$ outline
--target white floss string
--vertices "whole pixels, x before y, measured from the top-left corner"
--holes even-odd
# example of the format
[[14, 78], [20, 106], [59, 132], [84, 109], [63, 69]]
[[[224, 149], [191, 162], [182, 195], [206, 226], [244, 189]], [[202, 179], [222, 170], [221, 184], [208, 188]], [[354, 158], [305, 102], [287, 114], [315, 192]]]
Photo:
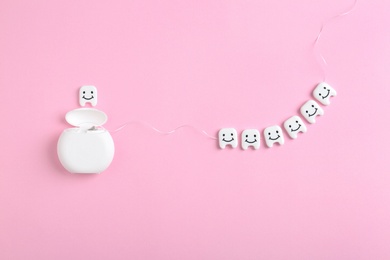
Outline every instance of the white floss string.
[[[209, 134], [205, 131], [189, 124], [183, 124], [170, 131], [163, 131], [143, 121], [131, 121], [124, 124], [115, 130], [109, 131], [103, 128], [103, 124], [107, 122], [107, 115], [102, 111], [92, 108], [79, 108], [66, 113], [65, 120], [75, 128], [65, 129], [58, 140], [57, 147], [58, 158], [65, 169], [72, 173], [100, 173], [109, 167], [114, 157], [115, 146], [110, 133], [115, 133], [122, 130], [127, 126], [133, 124], [139, 124], [151, 129], [156, 132], [163, 135], [170, 135], [175, 133], [182, 128], [191, 128], [208, 138], [214, 140], [218, 140], [220, 149], [225, 149], [226, 145], [236, 149], [240, 141], [243, 150], [247, 150], [250, 147], [258, 151], [262, 138], [259, 129], [245, 129], [241, 134], [240, 139], [235, 128], [221, 128], [218, 133], [218, 138]], [[318, 48], [318, 43], [323, 33], [325, 27], [330, 21], [350, 14], [357, 4], [357, 0], [355, 1], [351, 9], [346, 12], [337, 15], [323, 23], [314, 43], [313, 48], [313, 52], [314, 56], [318, 55], [321, 59], [320, 65], [323, 71], [324, 77], [324, 82], [320, 82], [313, 91], [312, 95], [315, 100], [311, 99], [307, 101], [301, 106], [300, 111], [301, 116], [306, 119], [306, 123], [312, 124], [316, 122], [316, 117], [324, 115], [324, 111], [322, 107], [330, 105], [330, 98], [337, 95], [336, 90], [331, 86], [325, 82], [326, 74], [325, 66], [327, 63], [320, 51], [316, 52]], [[291, 117], [284, 121], [283, 126], [285, 131], [278, 125], [269, 126], [264, 129], [263, 134], [266, 146], [270, 148], [276, 143], [279, 145], [284, 145], [284, 136], [283, 132], [287, 133], [291, 139], [296, 139], [299, 133], [306, 133], [307, 129], [305, 123], [299, 115], [291, 115]], [[98, 94], [95, 86], [82, 86], [79, 91], [79, 100], [80, 106], [85, 106], [86, 102], [96, 107]]]
[[168, 131], [164, 131], [160, 130], [153, 126], [145, 122], [141, 121], [133, 121], [124, 124], [118, 128], [109, 132], [113, 133], [117, 132], [121, 130], [127, 126], [133, 124], [140, 124], [145, 126], [160, 134], [164, 135], [168, 135], [176, 133], [179, 129], [184, 128], [191, 128], [204, 135], [204, 136], [214, 140], [217, 140], [217, 138], [209, 134], [205, 131], [197, 128], [197, 127], [191, 125], [185, 124], [186, 125], [181, 125], [172, 130]]
[[[320, 88], [324, 88], [328, 92], [327, 96], [336, 96], [336, 91], [326, 84], [326, 71], [325, 67], [328, 63], [320, 51], [318, 51], [318, 47], [320, 39], [321, 38], [325, 28], [328, 24], [334, 20], [350, 14], [353, 11], [357, 4], [358, 0], [354, 0], [352, 7], [347, 11], [336, 15], [332, 17], [322, 24], [319, 32], [315, 40], [313, 47], [313, 51], [316, 55], [320, 57], [321, 61], [319, 63], [323, 73], [324, 78], [323, 83], [319, 84], [314, 92], [315, 97], [324, 105], [329, 105], [329, 99], [323, 100], [324, 96], [321, 96], [321, 93], [318, 92]], [[187, 124], [181, 125], [172, 130], [168, 131], [164, 131], [160, 130], [153, 126], [148, 123], [141, 121], [132, 121], [124, 124], [118, 128], [112, 131], [108, 131], [111, 133], [115, 133], [124, 129], [126, 126], [134, 124], [140, 124], [145, 126], [160, 134], [165, 135], [169, 135], [175, 133], [182, 128], [192, 128], [206, 137], [215, 140], [224, 139], [226, 135], [233, 136], [232, 140], [234, 143], [233, 147], [236, 147], [238, 139], [237, 134], [233, 128], [225, 129], [221, 129], [219, 133], [219, 138], [213, 136], [209, 134], [205, 131], [194, 126]], [[302, 114], [305, 118], [304, 110], [307, 114], [306, 106], [310, 105], [311, 107], [317, 109], [314, 111], [322, 111], [322, 110], [315, 101], [308, 101], [301, 109]], [[259, 132], [255, 129], [244, 130], [243, 141], [250, 136], [245, 133], [248, 131], [255, 137], [258, 143], [259, 139]], [[295, 116], [285, 121], [288, 122], [292, 120], [302, 127], [305, 125], [302, 121], [298, 121], [299, 117]], [[276, 134], [281, 133], [281, 129], [279, 127], [276, 129], [277, 126], [267, 127], [266, 130], [270, 128], [274, 128]], [[288, 131], [288, 127], [292, 128], [289, 122], [285, 127], [288, 133], [292, 135], [292, 133]], [[310, 123], [314, 123], [316, 121], [311, 118], [306, 118]], [[294, 140], [297, 136], [291, 136]], [[302, 132], [306, 132], [306, 130], [299, 130]], [[272, 148], [272, 144], [268, 146]], [[247, 141], [251, 144], [253, 142]], [[225, 131], [229, 132], [228, 135]], [[322, 113], [317, 113], [320, 115]]]
[[[334, 20], [350, 14], [353, 11], [357, 4], [358, 0], [355, 0], [351, 8], [347, 11], [340, 14], [334, 16], [329, 19], [321, 25], [321, 28], [318, 34], [314, 43], [313, 50], [315, 53], [318, 48], [318, 43], [323, 33], [324, 29], [328, 24]], [[321, 68], [323, 73], [323, 81], [326, 82], [326, 70], [325, 66], [328, 65], [326, 60], [320, 51], [318, 51], [317, 55], [319, 56], [322, 62], [319, 62]]]

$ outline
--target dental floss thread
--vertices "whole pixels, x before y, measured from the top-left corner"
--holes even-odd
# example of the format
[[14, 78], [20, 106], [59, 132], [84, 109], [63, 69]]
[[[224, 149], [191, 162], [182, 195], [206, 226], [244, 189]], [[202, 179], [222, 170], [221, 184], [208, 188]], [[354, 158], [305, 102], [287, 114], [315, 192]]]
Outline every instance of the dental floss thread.
[[[348, 11], [335, 15], [322, 24], [319, 32], [314, 42], [313, 51], [315, 55], [319, 56], [320, 60], [319, 64], [323, 73], [323, 81], [317, 85], [313, 92], [313, 96], [321, 103], [326, 106], [330, 104], [329, 98], [332, 96], [336, 96], [337, 92], [326, 83], [326, 66], [328, 65], [326, 60], [320, 51], [317, 51], [320, 39], [327, 25], [334, 20], [350, 14], [356, 7], [358, 0], [354, 0], [352, 7]], [[222, 128], [219, 132], [217, 138], [209, 134], [205, 131], [194, 126], [187, 124], [181, 125], [170, 131], [163, 131], [143, 121], [132, 121], [124, 124], [118, 128], [108, 132], [115, 133], [122, 130], [127, 126], [133, 124], [142, 124], [156, 132], [163, 135], [168, 135], [173, 134], [182, 128], [192, 128], [206, 137], [215, 140], [219, 140], [219, 147], [224, 150], [227, 145], [235, 149], [238, 145], [238, 140], [237, 131], [233, 128]], [[303, 117], [311, 124], [315, 123], [315, 117], [324, 114], [323, 109], [319, 106], [317, 102], [313, 100], [309, 100], [301, 107], [300, 111]], [[291, 139], [297, 139], [297, 133], [292, 133], [295, 131], [305, 133], [307, 129], [301, 118], [295, 115], [284, 121], [284, 127]], [[266, 144], [270, 149], [275, 142], [281, 145], [285, 144], [282, 130], [280, 126], [276, 125], [265, 128], [264, 135]], [[260, 135], [258, 129], [247, 129], [242, 132], [241, 141], [243, 150], [247, 150], [249, 146], [250, 146], [257, 150], [260, 145]], [[324, 86], [329, 88], [329, 92], [326, 98], [320, 94], [319, 89]], [[299, 127], [299, 131], [292, 128], [292, 120], [294, 120]], [[252, 133], [254, 139], [252, 141], [248, 141], [249, 133]], [[230, 135], [231, 139], [226, 139], [226, 135]], [[310, 109], [316, 112], [310, 113]], [[273, 139], [272, 134], [276, 134]]]

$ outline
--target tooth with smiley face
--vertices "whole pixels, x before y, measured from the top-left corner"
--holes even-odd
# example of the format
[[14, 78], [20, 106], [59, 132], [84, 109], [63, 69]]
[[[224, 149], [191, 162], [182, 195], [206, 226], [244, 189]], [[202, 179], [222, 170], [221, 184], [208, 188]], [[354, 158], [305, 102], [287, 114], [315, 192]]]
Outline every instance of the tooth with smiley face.
[[312, 124], [316, 122], [315, 118], [319, 115], [323, 115], [324, 114], [324, 110], [320, 107], [318, 103], [313, 100], [309, 100], [301, 107], [300, 111], [303, 116], [308, 122]]
[[96, 106], [97, 102], [97, 90], [95, 86], [82, 86], [79, 91], [79, 102], [81, 106], [85, 106], [86, 103], [91, 103], [92, 106]]
[[219, 137], [219, 146], [222, 150], [223, 149], [228, 145], [233, 146], [231, 147], [236, 148], [238, 144], [237, 136], [237, 132], [236, 129], [232, 128], [224, 128], [220, 130], [218, 135]]
[[298, 116], [293, 116], [285, 121], [284, 123], [284, 127], [287, 132], [292, 139], [296, 139], [298, 135], [299, 132], [305, 133], [307, 131], [307, 127], [306, 126], [303, 122], [301, 118]]
[[259, 149], [260, 145], [260, 134], [258, 130], [256, 129], [247, 129], [242, 132], [242, 136], [241, 143], [242, 149], [247, 150], [249, 146], [255, 147], [254, 148], [255, 150]]
[[316, 87], [313, 92], [313, 96], [321, 103], [324, 105], [329, 105], [330, 103], [330, 97], [338, 95], [337, 94], [337, 93], [331, 86], [324, 82], [318, 84], [317, 87]]
[[272, 126], [268, 127], [264, 130], [264, 134], [266, 145], [269, 147], [273, 147], [274, 142], [275, 143], [279, 143], [281, 145], [285, 144], [284, 143], [284, 139], [283, 135], [282, 130], [279, 126], [275, 125], [277, 126]]

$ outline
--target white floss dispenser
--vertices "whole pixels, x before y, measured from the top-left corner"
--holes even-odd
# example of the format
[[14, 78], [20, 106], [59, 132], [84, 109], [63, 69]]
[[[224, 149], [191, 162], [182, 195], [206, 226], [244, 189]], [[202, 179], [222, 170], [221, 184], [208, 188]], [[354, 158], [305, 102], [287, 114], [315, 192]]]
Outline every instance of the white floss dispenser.
[[65, 117], [67, 122], [71, 125], [76, 127], [65, 129], [62, 133], [58, 141], [57, 148], [58, 157], [65, 169], [72, 173], [77, 173], [86, 174], [91, 173], [93, 174], [100, 173], [109, 167], [113, 159], [115, 150], [113, 140], [109, 132], [103, 128], [98, 128], [107, 122], [107, 115], [103, 112], [99, 110], [91, 108], [80, 108], [68, 112]]

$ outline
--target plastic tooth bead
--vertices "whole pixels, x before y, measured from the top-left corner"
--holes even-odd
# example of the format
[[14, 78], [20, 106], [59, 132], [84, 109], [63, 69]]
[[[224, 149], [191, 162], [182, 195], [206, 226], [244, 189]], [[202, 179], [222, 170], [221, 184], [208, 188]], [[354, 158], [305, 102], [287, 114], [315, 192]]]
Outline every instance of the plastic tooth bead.
[[242, 132], [241, 144], [242, 148], [242, 149], [247, 150], [250, 146], [257, 150], [260, 146], [260, 134], [258, 130], [256, 129], [247, 129]]
[[97, 104], [97, 90], [95, 86], [82, 86], [79, 91], [79, 100], [80, 106], [85, 106], [86, 103], [90, 103], [92, 106], [96, 106]]
[[318, 84], [317, 87], [316, 87], [313, 92], [313, 96], [321, 103], [326, 106], [330, 104], [330, 97], [338, 95], [337, 94], [337, 92], [331, 86], [324, 82]]
[[220, 130], [218, 135], [219, 145], [221, 149], [225, 149], [226, 146], [229, 145], [235, 148], [238, 146], [238, 142], [237, 133], [236, 129], [232, 128], [224, 128]]
[[312, 124], [316, 122], [316, 117], [324, 114], [324, 110], [320, 107], [318, 103], [313, 100], [309, 100], [301, 107], [300, 111], [303, 116], [308, 122]]
[[305, 133], [307, 131], [307, 127], [299, 116], [292, 116], [291, 118], [287, 119], [284, 123], [284, 127], [289, 136], [293, 139], [296, 139], [298, 135], [299, 132]]
[[274, 142], [275, 143], [279, 143], [281, 145], [285, 144], [284, 143], [284, 139], [281, 127], [276, 125], [275, 126], [271, 126], [266, 128], [264, 131], [264, 136], [266, 144], [269, 147], [273, 147]]

